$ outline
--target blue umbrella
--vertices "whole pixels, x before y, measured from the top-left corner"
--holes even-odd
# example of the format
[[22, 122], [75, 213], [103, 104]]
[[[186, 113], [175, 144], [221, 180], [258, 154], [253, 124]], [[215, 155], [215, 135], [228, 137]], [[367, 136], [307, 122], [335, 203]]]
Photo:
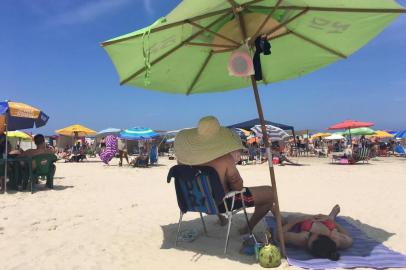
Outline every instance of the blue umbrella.
[[406, 139], [406, 130], [402, 130], [404, 131], [401, 131], [396, 134], [395, 133], [395, 138], [404, 139]]
[[160, 136], [159, 135], [159, 134], [153, 131], [152, 129], [140, 127], [135, 127], [133, 128], [127, 129], [120, 132], [119, 134], [119, 138], [120, 138], [128, 140], [145, 140], [152, 139]]

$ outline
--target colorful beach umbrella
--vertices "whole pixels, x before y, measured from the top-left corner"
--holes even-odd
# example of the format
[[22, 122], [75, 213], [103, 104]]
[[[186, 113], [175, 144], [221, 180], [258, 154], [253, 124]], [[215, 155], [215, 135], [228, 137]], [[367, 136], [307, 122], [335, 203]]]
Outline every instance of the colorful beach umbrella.
[[406, 130], [402, 130], [404, 131], [401, 131], [397, 133], [396, 133], [394, 137], [398, 139], [406, 139]]
[[244, 129], [238, 128], [232, 128], [232, 130], [238, 134], [241, 138], [245, 138], [251, 134], [252, 133]]
[[[35, 127], [39, 127], [44, 126], [47, 122], [49, 118], [46, 114], [39, 109], [29, 105], [22, 103], [7, 101], [3, 102], [0, 102], [0, 132], [9, 131], [13, 131], [21, 129], [27, 129]], [[5, 127], [7, 123], [7, 128]]]
[[327, 137], [331, 135], [331, 133], [327, 133], [319, 132], [320, 133], [313, 134], [311, 137], [311, 139], [317, 139], [321, 137], [322, 138]]
[[[190, 94], [227, 91], [252, 86], [254, 93], [268, 156], [269, 170], [275, 203], [275, 212], [281, 246], [282, 256], [285, 253], [275, 176], [262, 108], [257, 87], [257, 78], [262, 85], [302, 76], [349, 56], [367, 43], [393, 21], [399, 14], [406, 12], [395, 0], [382, 1], [378, 0], [331, 0], [327, 1], [311, 0], [208, 0], [204, 1], [184, 0], [173, 11], [150, 26], [101, 43], [112, 61], [120, 78], [120, 84], [133, 86], [170, 93]], [[233, 53], [248, 48], [252, 52], [267, 40], [272, 43], [272, 56], [259, 56], [260, 48], [255, 54], [257, 66], [262, 66], [262, 70], [249, 78], [229, 76], [228, 62]], [[242, 62], [241, 68], [245, 69], [250, 63]]]
[[72, 137], [77, 137], [92, 136], [97, 134], [97, 132], [91, 129], [81, 125], [77, 124], [75, 124], [55, 131], [57, 134]]
[[[269, 125], [266, 125], [266, 129], [268, 137], [271, 141], [280, 141], [290, 137], [290, 135], [283, 130], [277, 127]], [[256, 134], [257, 137], [262, 138], [263, 136], [262, 129], [260, 125], [257, 125], [250, 129]]]
[[336, 134], [333, 134], [329, 136], [324, 137], [323, 139], [326, 140], [341, 140], [346, 138], [340, 134], [334, 133]]
[[153, 139], [159, 137], [159, 134], [149, 128], [137, 127], [133, 127], [135, 128], [126, 129], [120, 132], [118, 137], [124, 139], [129, 140], [148, 140]]
[[349, 129], [341, 133], [342, 135], [349, 136], [353, 135], [357, 136], [368, 135], [374, 135], [375, 133], [375, 131], [370, 128], [366, 127], [360, 127], [362, 128], [357, 128]]
[[395, 136], [385, 131], [381, 130], [377, 130], [376, 132], [375, 130], [375, 133], [371, 135], [372, 137], [381, 138], [391, 138]]
[[342, 122], [331, 126], [327, 129], [331, 130], [350, 129], [365, 127], [369, 127], [374, 125], [374, 123], [370, 122], [364, 122], [352, 120], [346, 120]]
[[[4, 132], [13, 131], [20, 129], [25, 129], [44, 126], [47, 122], [49, 118], [45, 113], [38, 109], [32, 106], [22, 103], [9, 101], [0, 102], [0, 133], [3, 134]], [[3, 189], [6, 193], [7, 169], [7, 160], [8, 158], [6, 154], [5, 160], [5, 164], [4, 187]], [[6, 135], [6, 144], [5, 153], [9, 152], [8, 151], [8, 138]]]
[[32, 141], [32, 136], [24, 132], [20, 131], [10, 131], [6, 134], [8, 138], [16, 138], [23, 141]]
[[97, 131], [96, 137], [101, 137], [111, 135], [116, 135], [116, 136], [120, 133], [121, 129], [113, 128], [109, 128], [102, 130], [98, 132]]

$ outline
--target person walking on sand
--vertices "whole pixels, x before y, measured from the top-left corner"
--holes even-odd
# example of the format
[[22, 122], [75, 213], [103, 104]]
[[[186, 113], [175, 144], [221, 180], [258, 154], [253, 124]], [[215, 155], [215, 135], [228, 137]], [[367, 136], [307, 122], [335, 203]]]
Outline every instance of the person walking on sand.
[[126, 160], [128, 165], [129, 165], [128, 152], [127, 148], [127, 144], [125, 140], [120, 138], [119, 137], [117, 144], [118, 149], [119, 153], [119, 160], [120, 158], [119, 164], [120, 168], [122, 166], [123, 156]]
[[[213, 167], [217, 172], [225, 192], [236, 191], [240, 191], [244, 186], [243, 180], [236, 166], [241, 157], [241, 151], [243, 147], [240, 137], [229, 129], [225, 127], [221, 127], [218, 120], [213, 115], [201, 118], [197, 128], [187, 129], [180, 131], [175, 138], [174, 146], [176, 158], [180, 164], [189, 165], [200, 165]], [[255, 186], [247, 188], [243, 195], [245, 206], [250, 207], [255, 207], [254, 212], [249, 221], [248, 226], [244, 227], [239, 230], [242, 235], [250, 232], [257, 224], [273, 207], [274, 201], [274, 197], [270, 186]], [[234, 202], [234, 208], [238, 208], [242, 207], [242, 198], [240, 197]], [[219, 217], [221, 225], [226, 223], [226, 218], [220, 215]], [[227, 203], [230, 210], [232, 203], [230, 199]], [[225, 206], [219, 205], [220, 208]]]

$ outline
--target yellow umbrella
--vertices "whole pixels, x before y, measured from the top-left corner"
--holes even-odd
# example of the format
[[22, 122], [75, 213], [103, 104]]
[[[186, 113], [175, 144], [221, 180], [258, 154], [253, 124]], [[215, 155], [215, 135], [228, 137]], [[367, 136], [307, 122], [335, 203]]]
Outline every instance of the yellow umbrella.
[[75, 124], [55, 131], [57, 134], [67, 136], [74, 137], [78, 137], [95, 135], [98, 133], [97, 132], [91, 129], [81, 125], [77, 124]]
[[390, 138], [395, 136], [385, 131], [379, 130], [378, 130], [374, 132], [376, 133], [370, 136], [372, 137], [383, 138]]
[[311, 139], [313, 139], [321, 137], [324, 138], [322, 137], [327, 137], [331, 135], [330, 133], [326, 133], [320, 132], [321, 133], [317, 133], [311, 136]]
[[19, 139], [23, 141], [32, 141], [32, 137], [28, 134], [24, 132], [18, 131], [11, 131], [7, 132], [7, 137], [10, 138], [15, 138]]

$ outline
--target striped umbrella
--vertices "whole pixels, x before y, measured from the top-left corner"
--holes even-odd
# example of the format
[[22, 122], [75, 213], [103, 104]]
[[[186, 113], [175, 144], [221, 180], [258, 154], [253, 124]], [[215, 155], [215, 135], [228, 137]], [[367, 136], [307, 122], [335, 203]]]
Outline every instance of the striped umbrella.
[[[271, 141], [279, 141], [285, 139], [289, 137], [289, 134], [287, 133], [283, 130], [277, 127], [270, 125], [266, 125], [267, 132], [268, 136]], [[257, 125], [250, 129], [259, 137], [262, 137], [262, 133], [261, 126], [259, 125]]]
[[152, 129], [140, 127], [136, 127], [128, 129], [127, 129], [120, 132], [119, 137], [120, 138], [128, 140], [145, 140], [152, 139], [160, 136], [159, 135], [159, 134], [152, 130]]

